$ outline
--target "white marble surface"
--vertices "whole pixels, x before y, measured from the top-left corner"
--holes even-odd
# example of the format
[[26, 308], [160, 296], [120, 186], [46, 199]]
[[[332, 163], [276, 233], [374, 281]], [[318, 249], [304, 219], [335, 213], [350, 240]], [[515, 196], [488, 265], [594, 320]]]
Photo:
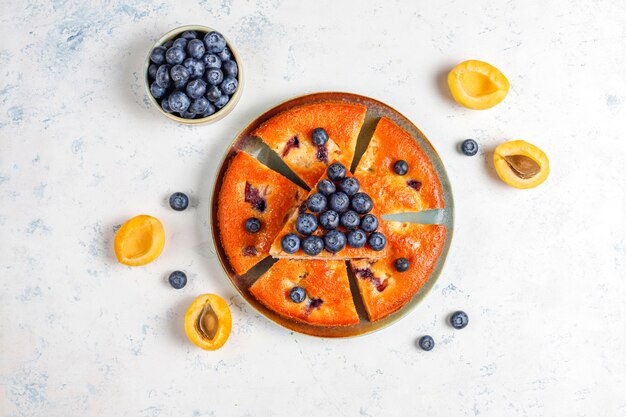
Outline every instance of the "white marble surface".
[[[626, 4], [622, 1], [330, 1], [301, 2], [248, 0], [190, 1], [157, 0], [55, 1], [16, 1], [0, 3], [0, 340], [0, 416], [406, 416], [626, 416], [626, 175]], [[352, 91], [385, 101], [409, 117], [433, 141], [449, 171], [457, 208], [455, 236], [446, 267], [435, 288], [413, 312], [394, 326], [369, 336], [347, 340], [322, 340], [291, 333], [263, 319], [237, 295], [209, 253], [208, 197], [216, 165], [226, 145], [249, 120], [285, 98], [322, 90]], [[192, 127], [176, 125], [149, 107], [141, 80], [142, 63], [154, 39], [175, 26], [194, 23], [217, 27], [235, 42], [244, 58], [248, 76], [243, 98], [231, 115], [215, 125]], [[467, 58], [485, 59], [500, 68], [511, 80], [511, 93], [501, 105], [484, 113], [463, 109], [450, 100], [443, 75], [456, 63]], [[546, 184], [523, 192], [508, 187], [495, 178], [488, 151], [508, 139], [525, 139], [540, 146], [550, 158], [552, 171]], [[182, 326], [183, 312], [195, 295], [214, 291], [229, 300], [234, 318], [233, 334], [224, 349], [204, 353], [186, 341]], [[138, 213], [154, 214], [164, 221], [168, 238], [163, 256], [144, 268], [127, 268], [116, 263], [112, 252], [113, 226]], [[176, 189], [190, 193], [197, 204], [182, 214], [168, 209], [164, 199]], [[454, 308], [469, 312], [469, 328], [455, 332], [443, 320]], [[480, 157], [466, 158], [454, 146], [465, 137], [474, 137], [483, 145]], [[188, 271], [190, 283], [178, 292], [166, 285], [166, 274], [176, 268]], [[438, 345], [428, 354], [417, 349], [414, 342], [422, 334], [432, 334]]]

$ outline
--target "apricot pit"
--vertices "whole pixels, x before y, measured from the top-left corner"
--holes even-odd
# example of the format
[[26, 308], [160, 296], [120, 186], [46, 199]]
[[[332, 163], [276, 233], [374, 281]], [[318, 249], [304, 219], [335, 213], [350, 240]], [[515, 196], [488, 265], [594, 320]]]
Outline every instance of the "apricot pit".
[[185, 332], [190, 341], [199, 347], [205, 350], [217, 350], [223, 346], [231, 333], [232, 325], [232, 319], [230, 310], [225, 300], [214, 294], [205, 294], [198, 297], [192, 302], [187, 311], [185, 316], [184, 323]]
[[498, 146], [494, 152], [494, 162], [495, 168], [500, 178], [507, 184], [516, 188], [525, 189], [535, 187], [545, 181], [549, 173], [549, 162], [545, 153], [535, 146], [527, 142], [519, 140], [504, 143]]

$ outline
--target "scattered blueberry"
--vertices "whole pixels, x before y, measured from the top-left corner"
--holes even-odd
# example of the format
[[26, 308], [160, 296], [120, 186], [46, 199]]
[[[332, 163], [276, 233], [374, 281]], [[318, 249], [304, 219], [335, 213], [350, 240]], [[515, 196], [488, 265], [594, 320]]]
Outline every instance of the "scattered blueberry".
[[351, 205], [352, 207], [357, 213], [362, 214], [368, 213], [373, 207], [373, 202], [371, 198], [366, 193], [360, 192], [352, 196]]
[[378, 232], [372, 232], [368, 240], [369, 246], [375, 251], [379, 251], [384, 249], [386, 245], [386, 239], [384, 235]]
[[473, 156], [477, 154], [478, 150], [478, 145], [476, 141], [472, 139], [465, 139], [461, 144], [461, 150], [463, 154], [469, 156]]
[[319, 222], [325, 229], [329, 230], [336, 229], [338, 226], [340, 221], [340, 217], [338, 213], [333, 210], [327, 210], [320, 214], [319, 218]]
[[407, 174], [409, 167], [407, 162], [403, 160], [397, 160], [394, 165], [394, 169], [395, 173], [401, 176]]
[[186, 55], [183, 49], [178, 47], [173, 46], [167, 50], [165, 54], [166, 62], [171, 65], [183, 64], [181, 63], [186, 59]]
[[196, 39], [191, 39], [187, 44], [187, 51], [190, 56], [197, 59], [201, 59], [205, 53], [205, 46], [203, 42], [203, 41]]
[[200, 96], [199, 98], [193, 100], [190, 105], [188, 111], [197, 115], [199, 115], [203, 114], [206, 110], [210, 103], [204, 96]]
[[326, 250], [332, 253], [338, 252], [346, 246], [347, 240], [345, 234], [337, 230], [329, 230], [324, 237], [324, 241]]
[[189, 30], [191, 31], [186, 31], [181, 34], [180, 37], [189, 40], [198, 38], [197, 37], [197, 33], [194, 31], [193, 31]]
[[311, 256], [315, 256], [322, 252], [324, 248], [324, 243], [323, 239], [317, 236], [311, 236], [307, 237], [303, 239], [301, 245], [303, 250], [306, 254]]
[[306, 298], [306, 291], [301, 287], [297, 286], [292, 288], [289, 294], [291, 301], [295, 303], [299, 303], [303, 302]]
[[169, 277], [168, 280], [171, 286], [176, 289], [181, 289], [186, 286], [187, 281], [187, 277], [185, 273], [177, 270], [177, 271], [172, 272]]
[[347, 239], [348, 245], [354, 248], [360, 248], [366, 245], [367, 239], [366, 233], [360, 229], [356, 229], [348, 232]]
[[360, 218], [358, 214], [354, 211], [353, 210], [349, 210], [341, 215], [340, 221], [341, 223], [345, 228], [350, 230], [355, 229], [359, 226], [360, 220]]
[[371, 214], [365, 214], [362, 218], [361, 220], [360, 227], [366, 232], [370, 233], [375, 231], [378, 227], [378, 221], [377, 217]]
[[233, 77], [237, 77], [238, 73], [238, 67], [236, 62], [232, 60], [227, 60], [222, 63], [222, 69], [224, 73], [228, 76]]
[[207, 99], [212, 102], [214, 102], [222, 96], [222, 93], [218, 86], [209, 86], [207, 90], [206, 95]]
[[450, 317], [450, 322], [452, 326], [456, 329], [462, 329], [466, 327], [468, 325], [469, 321], [468, 315], [465, 312], [461, 311], [455, 311]]
[[300, 247], [300, 240], [297, 235], [292, 233], [293, 234], [288, 234], [284, 236], [281, 240], [281, 246], [284, 252], [292, 254], [298, 251]]
[[[187, 84], [186, 88], [186, 92], [189, 97], [193, 99], [197, 99], [201, 97], [208, 101], [207, 99], [203, 97], [206, 91], [207, 86], [206, 82], [200, 79], [194, 79]], [[200, 111], [195, 113], [201, 113]]]
[[258, 233], [261, 228], [261, 224], [260, 220], [254, 217], [250, 217], [252, 218], [247, 219], [245, 223], [245, 229], [250, 233]]
[[164, 112], [171, 113], [172, 111], [171, 107], [169, 105], [169, 97], [167, 97], [162, 100], [161, 101], [161, 106]]
[[211, 69], [206, 71], [206, 79], [209, 84], [214, 85], [219, 85], [223, 80], [223, 74], [221, 70], [219, 69]]
[[334, 181], [339, 181], [345, 178], [347, 170], [343, 164], [336, 162], [328, 166], [327, 170], [327, 174], [330, 179]]
[[408, 270], [410, 265], [410, 263], [408, 259], [402, 257], [395, 260], [394, 264], [397, 271], [400, 272], [404, 272]]
[[158, 65], [154, 64], [150, 64], [148, 70], [148, 74], [150, 79], [154, 80], [156, 78], [156, 74], [158, 69]]
[[175, 84], [186, 84], [189, 79], [192, 73], [184, 66], [179, 64], [173, 66], [170, 71], [170, 76], [172, 80]]
[[316, 145], [321, 146], [325, 144], [328, 140], [329, 138], [327, 132], [322, 128], [315, 128], [312, 132], [311, 136], [312, 142]]
[[191, 102], [189, 98], [184, 92], [180, 91], [174, 91], [169, 98], [169, 105], [172, 110], [173, 111], [181, 113], [185, 112], [188, 108], [190, 106]]
[[225, 61], [231, 59], [232, 59], [232, 54], [229, 48], [227, 47], [225, 47], [223, 51], [222, 51], [217, 54], [219, 58], [223, 61]]
[[164, 64], [166, 59], [165, 56], [167, 50], [164, 46], [159, 46], [154, 48], [151, 52], [150, 56], [150, 60], [154, 63], [158, 65]]
[[177, 211], [183, 211], [188, 207], [189, 203], [189, 199], [187, 195], [181, 192], [176, 192], [171, 195], [169, 199], [169, 203], [171, 208]]
[[184, 38], [179, 38], [174, 40], [172, 47], [180, 48], [184, 50], [185, 50], [186, 46], [187, 46], [188, 40]]
[[203, 62], [198, 60], [194, 58], [186, 58], [182, 65], [187, 68], [190, 72], [190, 78], [195, 79], [202, 78], [205, 72], [205, 66]]
[[213, 54], [206, 54], [202, 57], [202, 61], [205, 65], [207, 69], [220, 69], [222, 65], [222, 61], [221, 60], [217, 55]]
[[155, 99], [159, 99], [164, 96], [167, 90], [168, 89], [161, 87], [155, 80], [150, 86], [150, 91], [152, 95]]
[[435, 343], [432, 337], [428, 335], [423, 335], [419, 340], [419, 346], [422, 350], [427, 351], [431, 351], [434, 347]]
[[314, 193], [308, 197], [306, 203], [307, 207], [311, 212], [318, 213], [322, 211], [326, 208], [327, 204], [327, 199], [323, 194], [319, 193]]
[[296, 220], [296, 230], [301, 234], [305, 235], [309, 235], [313, 233], [317, 229], [318, 225], [318, 221], [314, 215], [309, 213], [303, 213], [298, 216]]
[[220, 85], [220, 87], [223, 93], [228, 95], [232, 95], [237, 89], [238, 85], [237, 79], [231, 76], [227, 76], [229, 77], [224, 78]]
[[170, 73], [171, 65], [165, 64], [158, 67], [156, 75], [155, 80], [160, 87], [167, 88], [172, 84]]
[[348, 177], [341, 181], [338, 188], [349, 196], [352, 196], [358, 192], [360, 188], [360, 185], [357, 179], [353, 177]]
[[343, 192], [339, 191], [334, 193], [329, 196], [329, 205], [330, 209], [335, 211], [339, 213], [343, 213], [347, 211], [350, 204], [350, 198]]
[[212, 53], [217, 53], [221, 52], [225, 49], [226, 45], [226, 41], [224, 36], [217, 32], [213, 31], [205, 34], [204, 41], [206, 46], [207, 52]]
[[218, 99], [214, 101], [214, 106], [219, 109], [223, 108], [228, 102], [230, 98], [228, 95], [223, 95], [218, 98]]
[[322, 194], [326, 196], [330, 195], [336, 191], [336, 187], [334, 183], [330, 180], [328, 179], [324, 179], [317, 183], [317, 191]]
[[206, 109], [201, 115], [202, 118], [208, 117], [215, 113], [217, 110], [213, 104], [209, 103], [209, 104]]

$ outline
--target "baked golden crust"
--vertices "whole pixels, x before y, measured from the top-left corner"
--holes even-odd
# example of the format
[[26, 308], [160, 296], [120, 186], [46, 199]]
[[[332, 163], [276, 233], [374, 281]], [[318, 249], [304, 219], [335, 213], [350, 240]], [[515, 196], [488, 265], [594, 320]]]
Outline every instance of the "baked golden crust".
[[[370, 143], [358, 165], [355, 174], [360, 183], [371, 192], [372, 198], [376, 198], [379, 210], [384, 213], [414, 212], [431, 209], [439, 209], [444, 207], [444, 203], [441, 184], [437, 175], [428, 157], [411, 135], [388, 118], [383, 117], [378, 123]], [[394, 172], [394, 164], [399, 160], [405, 160], [410, 168], [406, 175], [400, 176]]]
[[[296, 260], [280, 259], [250, 287], [250, 292], [265, 306], [283, 316], [313, 325], [336, 326], [346, 326], [355, 324], [359, 322], [350, 289], [345, 261]], [[290, 300], [289, 293], [296, 286], [302, 287], [306, 291], [307, 297], [302, 303], [296, 303]]]
[[[244, 152], [239, 152], [230, 162], [224, 177], [218, 200], [218, 222], [221, 242], [232, 267], [237, 274], [243, 274], [267, 256], [272, 242], [293, 209], [299, 206], [306, 195], [306, 191]], [[248, 233], [245, 228], [245, 221], [251, 217], [257, 217], [261, 223], [261, 230], [256, 233]]]
[[[339, 102], [327, 102], [297, 107], [279, 114], [266, 121], [251, 134], [260, 138], [283, 159], [285, 163], [311, 187], [315, 184], [331, 160], [337, 160], [350, 167], [354, 154], [357, 138], [365, 118], [366, 106]], [[311, 142], [311, 134], [314, 129], [319, 127], [324, 128], [329, 135], [330, 139], [322, 149]]]
[[[390, 248], [388, 256], [379, 260], [350, 260], [350, 265], [357, 279], [357, 284], [370, 321], [377, 321], [386, 317], [398, 310], [411, 300], [427, 281], [433, 270], [442, 252], [445, 240], [446, 232], [446, 226], [432, 224], [428, 225], [387, 221], [383, 221], [381, 227], [385, 230]], [[410, 263], [409, 269], [404, 272], [398, 272], [395, 267], [395, 260], [402, 257], [408, 259]]]

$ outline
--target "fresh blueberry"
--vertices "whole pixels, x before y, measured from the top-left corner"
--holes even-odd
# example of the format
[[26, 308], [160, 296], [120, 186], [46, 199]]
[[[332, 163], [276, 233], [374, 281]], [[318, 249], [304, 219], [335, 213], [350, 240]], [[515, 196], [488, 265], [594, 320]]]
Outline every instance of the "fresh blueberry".
[[319, 218], [319, 222], [325, 229], [330, 230], [336, 229], [338, 226], [340, 221], [340, 217], [338, 213], [333, 210], [327, 210], [320, 214]]
[[341, 223], [345, 228], [350, 230], [355, 229], [359, 226], [360, 220], [360, 218], [358, 214], [354, 211], [353, 210], [349, 210], [341, 215], [340, 221]]
[[184, 92], [180, 91], [174, 91], [169, 98], [169, 105], [172, 111], [182, 113], [186, 111], [190, 105], [191, 101]]
[[324, 179], [317, 183], [317, 191], [322, 194], [326, 196], [330, 195], [336, 191], [336, 187], [334, 183], [328, 179]]
[[435, 343], [432, 337], [428, 335], [423, 335], [419, 340], [419, 346], [422, 350], [427, 351], [431, 351], [434, 347]]
[[347, 239], [348, 245], [354, 248], [360, 248], [366, 245], [367, 239], [366, 233], [360, 229], [356, 229], [348, 232]]
[[196, 115], [196, 114], [188, 110], [181, 113], [180, 112], [180, 117], [187, 119], [194, 119]]
[[167, 90], [167, 89], [162, 87], [155, 82], [153, 82], [150, 86], [150, 91], [152, 95], [155, 99], [159, 99], [164, 96]]
[[202, 78], [205, 72], [205, 67], [204, 63], [194, 58], [188, 58], [183, 62], [183, 66], [187, 68], [190, 72], [190, 78], [193, 79]]
[[150, 60], [154, 63], [158, 65], [164, 64], [166, 59], [165, 55], [167, 50], [164, 46], [159, 46], [154, 48], [151, 52], [150, 56]]
[[299, 303], [303, 302], [306, 298], [306, 292], [302, 287], [296, 286], [291, 289], [289, 295], [291, 301], [295, 303]]
[[410, 261], [406, 258], [401, 257], [401, 258], [396, 259], [394, 263], [395, 267], [398, 272], [404, 272], [408, 270], [410, 266]]
[[169, 203], [171, 208], [177, 211], [183, 211], [188, 207], [189, 203], [189, 199], [187, 195], [181, 192], [176, 192], [171, 195], [169, 199]]
[[218, 86], [209, 86], [207, 90], [206, 95], [207, 99], [212, 102], [214, 102], [222, 96], [222, 93]]
[[327, 204], [327, 199], [323, 194], [319, 193], [314, 193], [308, 197], [306, 203], [307, 207], [311, 212], [318, 213], [322, 211], [326, 208]]
[[328, 166], [327, 170], [327, 174], [330, 179], [334, 181], [339, 181], [343, 180], [346, 176], [347, 171], [344, 165], [338, 162], [336, 162]]
[[306, 235], [310, 235], [316, 230], [318, 226], [318, 222], [316, 218], [313, 214], [307, 213], [303, 213], [298, 216], [296, 222], [296, 230], [301, 234]]
[[167, 64], [173, 65], [182, 64], [186, 57], [186, 55], [183, 49], [175, 46], [173, 46], [167, 50], [165, 54]]
[[375, 251], [380, 251], [384, 249], [386, 245], [386, 239], [384, 235], [378, 232], [374, 232], [370, 234], [368, 241], [370, 247]]
[[207, 69], [220, 69], [222, 64], [221, 60], [217, 55], [213, 54], [206, 54], [202, 57], [202, 61]]
[[186, 88], [186, 92], [189, 97], [193, 99], [196, 99], [204, 96], [207, 87], [206, 82], [200, 79], [194, 79], [187, 84]]
[[200, 96], [199, 98], [193, 100], [190, 105], [188, 110], [192, 113], [199, 115], [203, 114], [206, 110], [210, 103], [204, 96]]
[[402, 176], [408, 173], [409, 167], [407, 162], [403, 160], [397, 160], [394, 165], [394, 169], [395, 173], [401, 176]]
[[192, 73], [184, 66], [179, 64], [173, 66], [170, 71], [170, 76], [175, 85], [186, 84], [190, 77]]
[[324, 241], [326, 250], [332, 253], [338, 252], [346, 246], [347, 240], [345, 234], [337, 230], [329, 230], [324, 237]]
[[238, 85], [237, 79], [233, 77], [229, 76], [228, 76], [221, 82], [220, 87], [223, 93], [228, 95], [232, 95], [237, 89]]
[[210, 102], [206, 109], [201, 115], [201, 117], [205, 118], [210, 116], [216, 112], [216, 107], [212, 104]]
[[172, 40], [168, 40], [170, 41], [165, 42], [162, 46], [167, 49], [171, 48], [173, 44], [174, 41]]
[[148, 70], [148, 74], [150, 79], [154, 80], [156, 78], [156, 74], [158, 69], [158, 65], [154, 64], [150, 64]]
[[473, 156], [477, 154], [478, 150], [478, 145], [476, 141], [472, 139], [465, 139], [461, 144], [461, 150], [463, 154], [469, 156]]
[[188, 41], [187, 47], [187, 51], [190, 56], [199, 60], [202, 58], [205, 53], [205, 46], [203, 42], [203, 41], [197, 39], [193, 39]]
[[187, 46], [188, 40], [184, 38], [179, 38], [174, 40], [172, 47], [176, 47], [185, 50], [186, 46]]
[[333, 193], [329, 196], [328, 200], [330, 209], [335, 211], [339, 213], [343, 213], [347, 211], [350, 204], [350, 198], [343, 192], [340, 191]]
[[167, 97], [162, 100], [161, 101], [161, 107], [163, 110], [164, 111], [168, 113], [171, 113], [172, 111], [171, 107], [169, 105], [169, 97]]
[[363, 214], [367, 213], [372, 210], [373, 206], [373, 202], [371, 198], [366, 193], [360, 192], [355, 194], [352, 198], [351, 203], [352, 208], [359, 214]]
[[160, 66], [157, 70], [156, 76], [155, 80], [158, 85], [164, 88], [170, 87], [172, 83], [170, 73], [171, 65], [165, 64]]
[[360, 226], [365, 232], [370, 233], [375, 231], [378, 227], [379, 223], [377, 217], [371, 214], [366, 214], [362, 217], [361, 221]]
[[237, 77], [238, 73], [238, 67], [236, 62], [232, 60], [227, 60], [222, 63], [222, 70], [227, 76], [236, 77]]
[[204, 41], [206, 45], [208, 52], [213, 53], [218, 53], [224, 50], [226, 46], [226, 41], [224, 37], [218, 32], [213, 31], [206, 34], [204, 38]]
[[312, 142], [316, 145], [318, 146], [322, 146], [327, 142], [329, 138], [327, 132], [322, 128], [316, 128], [312, 131], [311, 138]]
[[176, 289], [181, 289], [186, 285], [187, 281], [187, 277], [185, 273], [177, 270], [177, 271], [172, 272], [169, 277], [168, 280], [171, 286]]
[[450, 317], [450, 324], [456, 329], [462, 329], [466, 327], [468, 325], [469, 321], [468, 315], [465, 312], [461, 311], [455, 311]]
[[232, 59], [232, 54], [229, 48], [227, 47], [225, 47], [223, 51], [222, 51], [217, 54], [222, 61], [226, 61], [227, 60]]
[[231, 98], [227, 95], [223, 95], [213, 102], [214, 106], [219, 109], [223, 108], [228, 102], [230, 99]]
[[295, 234], [291, 233], [284, 236], [281, 240], [281, 246], [283, 251], [287, 253], [292, 254], [298, 251], [300, 247], [300, 241], [299, 237]]
[[341, 181], [338, 188], [349, 196], [352, 196], [358, 192], [360, 188], [360, 185], [357, 179], [353, 177], [348, 177]]
[[223, 80], [224, 79], [222, 71], [218, 69], [210, 69], [206, 71], [206, 78], [207, 82], [211, 85], [219, 85]]
[[186, 31], [181, 34], [180, 37], [188, 40], [195, 39], [198, 37], [197, 33], [194, 31], [193, 31], [189, 30], [191, 31]]
[[259, 219], [253, 217], [246, 219], [245, 225], [245, 229], [250, 233], [258, 233], [261, 228], [261, 223]]
[[323, 239], [317, 236], [308, 236], [302, 240], [302, 249], [307, 255], [314, 256], [318, 255], [324, 248], [324, 243]]

